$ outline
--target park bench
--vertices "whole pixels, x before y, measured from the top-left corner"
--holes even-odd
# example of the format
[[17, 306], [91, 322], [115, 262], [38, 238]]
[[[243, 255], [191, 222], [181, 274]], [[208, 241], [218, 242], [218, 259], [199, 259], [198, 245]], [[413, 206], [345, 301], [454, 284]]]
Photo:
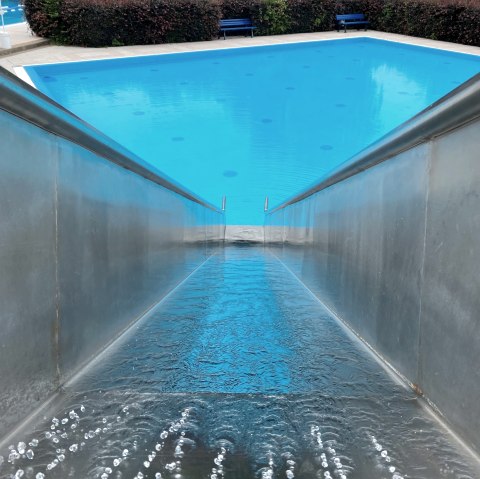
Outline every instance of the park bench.
[[251, 19], [247, 18], [239, 18], [237, 19], [224, 19], [220, 20], [220, 33], [224, 33], [223, 34], [224, 39], [226, 39], [226, 33], [232, 31], [240, 31], [245, 30], [250, 32], [251, 37], [253, 37], [253, 30], [257, 28], [253, 24]]
[[358, 13], [353, 14], [346, 14], [336, 15], [336, 25], [337, 33], [343, 27], [345, 34], [348, 26], [352, 26], [357, 28], [359, 30], [362, 25], [366, 31], [369, 23], [364, 14]]

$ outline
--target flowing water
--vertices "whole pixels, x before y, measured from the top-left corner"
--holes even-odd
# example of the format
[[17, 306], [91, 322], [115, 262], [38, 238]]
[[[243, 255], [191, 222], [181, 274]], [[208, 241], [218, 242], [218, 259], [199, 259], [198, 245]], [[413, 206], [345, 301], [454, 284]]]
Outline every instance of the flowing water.
[[181, 479], [312, 478], [324, 479], [480, 478], [479, 464], [428, 411], [414, 393], [395, 379], [350, 332], [340, 325], [267, 248], [232, 246], [221, 249], [92, 364], [82, 375], [70, 383], [28, 431], [24, 431], [1, 453], [0, 478], [166, 478]]

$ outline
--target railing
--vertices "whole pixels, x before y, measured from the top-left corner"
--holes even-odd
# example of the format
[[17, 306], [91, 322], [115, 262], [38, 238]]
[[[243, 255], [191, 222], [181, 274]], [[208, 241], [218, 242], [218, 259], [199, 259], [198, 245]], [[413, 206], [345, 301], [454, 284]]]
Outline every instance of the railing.
[[43, 94], [21, 80], [4, 68], [0, 66], [0, 108], [53, 134], [68, 140], [110, 161], [182, 196], [214, 211], [221, 212], [218, 208], [189, 191], [132, 153]]
[[290, 205], [298, 202], [314, 194], [361, 172], [431, 139], [444, 134], [469, 122], [480, 116], [480, 74], [478, 74], [424, 110], [330, 172], [324, 179], [268, 211], [269, 215]]

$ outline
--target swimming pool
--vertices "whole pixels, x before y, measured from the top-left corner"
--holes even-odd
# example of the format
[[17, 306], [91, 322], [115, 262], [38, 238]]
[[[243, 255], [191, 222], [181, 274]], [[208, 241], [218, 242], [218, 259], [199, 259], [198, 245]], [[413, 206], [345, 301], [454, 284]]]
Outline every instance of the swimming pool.
[[227, 223], [233, 225], [262, 225], [265, 196], [273, 206], [319, 179], [331, 169], [417, 113], [480, 71], [480, 57], [368, 38], [347, 39], [150, 56], [109, 60], [30, 66], [25, 68], [37, 87], [55, 100], [194, 192], [218, 205], [223, 195], [227, 196]]
[[13, 24], [23, 22], [25, 21], [23, 9], [23, 4], [17, 0], [2, 0], [2, 5], [4, 12], [4, 21], [5, 25]]

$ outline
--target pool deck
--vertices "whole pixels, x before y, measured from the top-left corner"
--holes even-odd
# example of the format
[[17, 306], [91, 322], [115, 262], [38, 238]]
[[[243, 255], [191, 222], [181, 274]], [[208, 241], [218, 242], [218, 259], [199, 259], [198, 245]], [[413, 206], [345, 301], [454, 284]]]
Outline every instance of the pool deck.
[[5, 28], [10, 37], [11, 43], [11, 49], [6, 49], [0, 48], [0, 57], [14, 55], [27, 50], [39, 48], [39, 47], [49, 45], [49, 40], [41, 38], [33, 34], [29, 29], [28, 24], [24, 22], [25, 23], [19, 23], [8, 25]]
[[[480, 55], [480, 48], [447, 42], [443, 42], [408, 36], [374, 31], [349, 32], [345, 34], [337, 31], [286, 35], [250, 37], [232, 37], [224, 40], [154, 45], [147, 45], [99, 48], [87, 48], [67, 46], [48, 45], [41, 48], [0, 56], [0, 65], [13, 72], [15, 68], [25, 65], [101, 59], [127, 57], [203, 50], [265, 45], [345, 38], [366, 37], [381, 39], [471, 54]], [[28, 35], [38, 41], [36, 37], [24, 32], [24, 35]]]

